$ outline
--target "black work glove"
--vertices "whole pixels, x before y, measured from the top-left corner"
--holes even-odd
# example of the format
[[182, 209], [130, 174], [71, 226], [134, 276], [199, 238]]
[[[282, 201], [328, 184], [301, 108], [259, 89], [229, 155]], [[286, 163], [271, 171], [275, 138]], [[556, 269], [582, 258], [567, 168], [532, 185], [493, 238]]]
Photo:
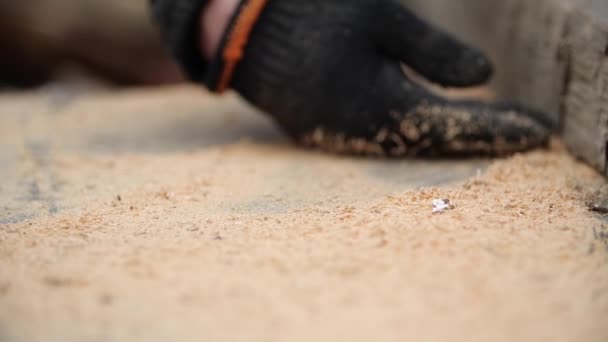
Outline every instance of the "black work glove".
[[483, 54], [422, 21], [395, 0], [244, 0], [235, 14], [215, 59], [206, 65], [198, 49], [196, 20], [199, 16], [202, 0], [156, 0], [155, 12], [165, 36], [177, 57], [194, 81], [204, 82], [211, 90], [222, 91], [228, 87], [233, 88], [247, 100], [273, 117], [290, 136], [303, 145], [336, 152], [397, 156], [416, 155], [441, 155], [502, 154], [529, 149], [547, 142], [553, 125], [546, 115], [516, 105], [447, 100], [432, 93], [406, 76], [400, 67], [403, 62], [429, 80], [444, 86], [470, 86], [486, 82], [492, 73], [490, 62]]

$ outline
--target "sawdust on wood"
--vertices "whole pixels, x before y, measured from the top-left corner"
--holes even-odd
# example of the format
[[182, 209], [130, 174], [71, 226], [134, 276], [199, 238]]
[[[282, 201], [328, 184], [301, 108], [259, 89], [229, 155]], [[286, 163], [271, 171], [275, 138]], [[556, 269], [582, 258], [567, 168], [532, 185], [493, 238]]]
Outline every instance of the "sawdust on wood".
[[[605, 239], [607, 226], [601, 215], [590, 212], [585, 200], [605, 182], [590, 169], [574, 160], [559, 146], [495, 162], [484, 174], [454, 186], [398, 192], [386, 198], [354, 201], [348, 204], [326, 199], [310, 206], [265, 210], [240, 210], [238, 206], [225, 207], [238, 192], [265, 186], [259, 174], [268, 164], [225, 163], [224, 155], [273, 160], [253, 144], [241, 142], [230, 147], [174, 156], [156, 164], [131, 155], [117, 156], [112, 164], [148, 180], [144, 185], [103, 198], [85, 200], [76, 208], [53, 216], [0, 226], [0, 340], [5, 341], [135, 340], [156, 341], [176, 340], [351, 341], [461, 340], [478, 341], [607, 341], [608, 333], [608, 251]], [[98, 161], [67, 156], [62, 162], [74, 176]], [[448, 198], [459, 206], [440, 215], [433, 215], [428, 205], [436, 198]], [[277, 192], [260, 201], [288, 202], [290, 194]], [[191, 166], [209, 160], [204, 171]], [[301, 188], [296, 191], [321, 193], [320, 189]]]

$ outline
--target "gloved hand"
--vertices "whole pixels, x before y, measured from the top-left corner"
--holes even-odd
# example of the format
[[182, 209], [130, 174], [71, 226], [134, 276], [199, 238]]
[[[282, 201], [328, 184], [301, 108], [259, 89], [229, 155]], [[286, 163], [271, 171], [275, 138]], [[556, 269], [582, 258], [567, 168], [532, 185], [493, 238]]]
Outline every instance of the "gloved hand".
[[483, 54], [424, 22], [394, 0], [243, 0], [233, 18], [215, 59], [206, 65], [198, 49], [197, 30], [203, 0], [155, 0], [155, 13], [167, 40], [179, 61], [194, 81], [203, 82], [209, 89], [219, 92], [232, 87], [247, 100], [270, 115], [296, 141], [306, 146], [345, 153], [396, 156], [423, 155], [496, 155], [529, 149], [547, 142], [554, 124], [546, 115], [517, 105], [447, 100], [432, 93], [406, 76], [400, 67], [403, 62], [429, 80], [444, 86], [469, 86], [484, 83], [492, 74], [490, 62]]

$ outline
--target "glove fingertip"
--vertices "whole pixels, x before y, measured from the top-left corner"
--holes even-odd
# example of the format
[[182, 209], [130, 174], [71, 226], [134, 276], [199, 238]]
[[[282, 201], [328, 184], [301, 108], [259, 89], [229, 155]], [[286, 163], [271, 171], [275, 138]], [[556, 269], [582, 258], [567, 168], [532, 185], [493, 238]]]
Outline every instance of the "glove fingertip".
[[474, 86], [487, 83], [492, 77], [494, 73], [494, 68], [491, 61], [483, 53], [473, 50], [465, 49], [459, 56], [455, 57], [455, 61], [452, 65], [453, 70], [449, 73], [453, 74], [450, 85], [455, 86]]
[[555, 131], [559, 126], [559, 121], [557, 115], [552, 114], [539, 109], [511, 102], [499, 102], [494, 106], [497, 111], [515, 111], [520, 113], [530, 118], [545, 128], [551, 131]]

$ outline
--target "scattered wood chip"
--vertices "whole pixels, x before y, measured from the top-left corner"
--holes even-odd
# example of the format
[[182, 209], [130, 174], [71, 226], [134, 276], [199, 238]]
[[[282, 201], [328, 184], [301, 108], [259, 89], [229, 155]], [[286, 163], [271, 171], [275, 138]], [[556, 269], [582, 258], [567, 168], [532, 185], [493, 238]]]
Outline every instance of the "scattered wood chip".
[[448, 199], [437, 199], [433, 200], [433, 214], [445, 212], [446, 211], [455, 209], [455, 205]]
[[604, 205], [590, 205], [590, 210], [597, 213], [604, 214], [608, 214], [608, 206]]
[[586, 204], [590, 211], [601, 214], [608, 215], [608, 185], [604, 185], [598, 189], [587, 198]]

